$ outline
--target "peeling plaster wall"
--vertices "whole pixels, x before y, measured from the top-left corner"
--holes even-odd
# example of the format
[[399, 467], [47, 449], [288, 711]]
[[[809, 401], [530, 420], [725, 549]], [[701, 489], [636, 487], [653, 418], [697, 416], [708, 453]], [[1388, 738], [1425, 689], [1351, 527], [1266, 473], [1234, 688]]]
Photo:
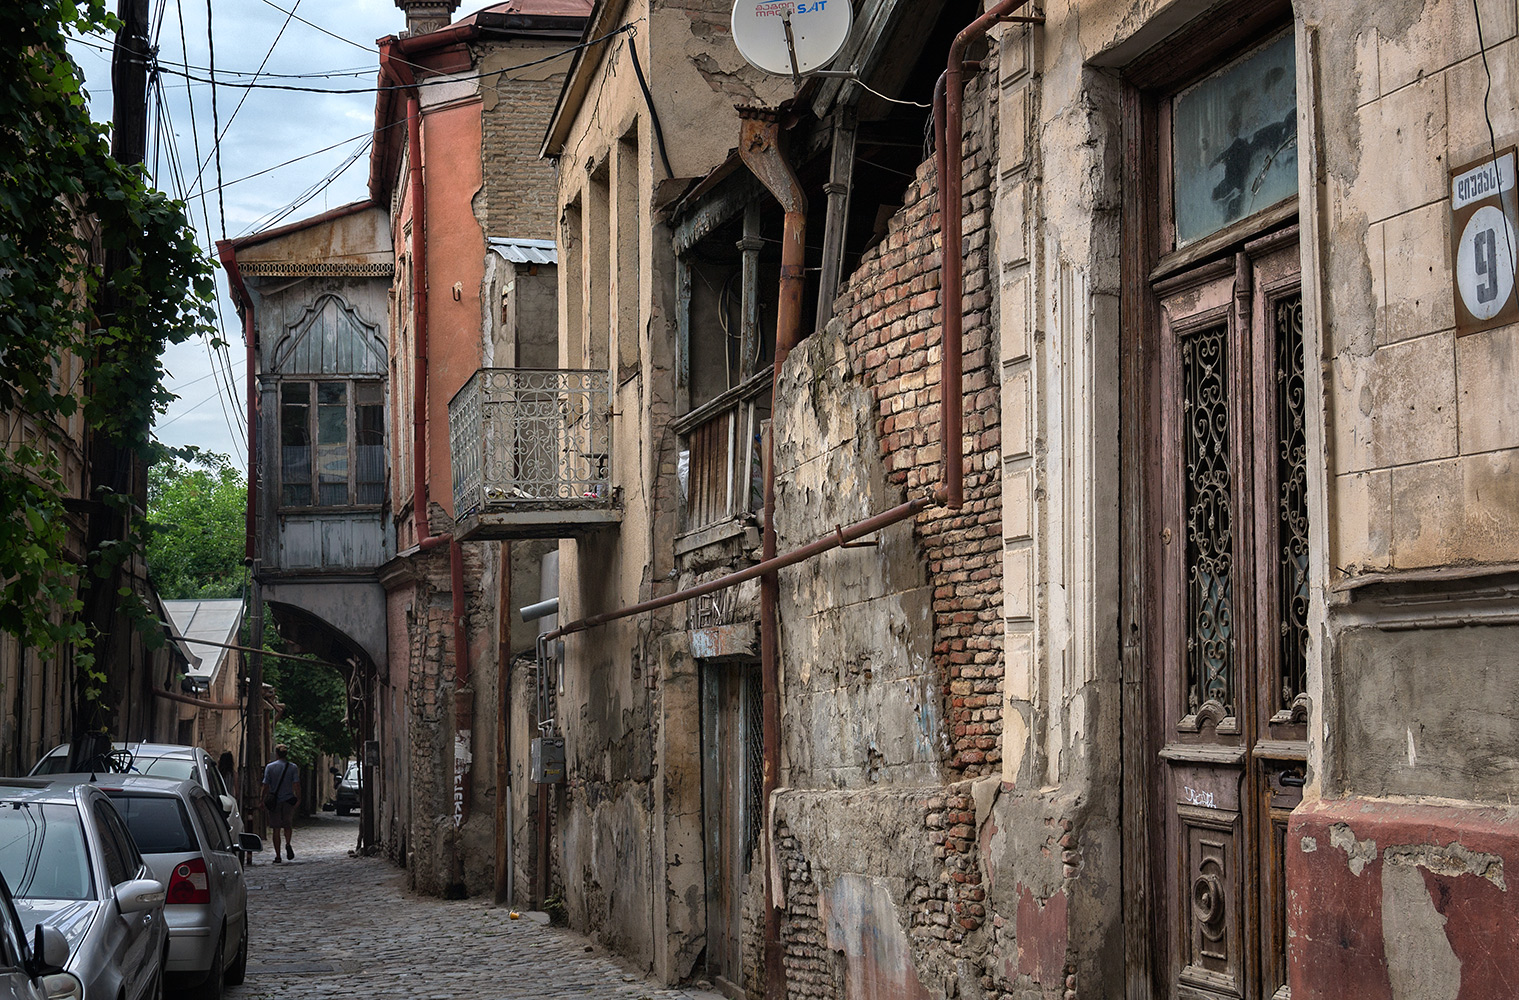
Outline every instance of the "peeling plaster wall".
[[[781, 575], [781, 646], [785, 651], [785, 784], [818, 787], [930, 784], [939, 780], [941, 760], [948, 749], [941, 707], [939, 673], [933, 658], [932, 592], [923, 570], [911, 523], [903, 522], [880, 534], [877, 546], [836, 549]], [[836, 319], [827, 329], [806, 339], [793, 353], [777, 393], [776, 496], [778, 547], [784, 551], [827, 532], [825, 526], [850, 524], [902, 502], [901, 491], [887, 486], [878, 453], [873, 402], [852, 368], [841, 334], [844, 325]]]
[[[1512, 993], [1515, 905], [1504, 879], [1486, 877], [1515, 856], [1518, 829], [1509, 808], [1519, 761], [1519, 680], [1511, 669], [1519, 610], [1519, 498], [1511, 466], [1519, 452], [1519, 325], [1457, 337], [1451, 259], [1449, 172], [1519, 138], [1519, 98], [1513, 75], [1519, 48], [1512, 0], [1386, 2], [1300, 3], [1299, 52], [1310, 51], [1316, 90], [1299, 94], [1300, 120], [1313, 126], [1304, 170], [1317, 240], [1304, 246], [1305, 274], [1317, 275], [1323, 354], [1327, 551], [1314, 565], [1326, 605], [1318, 637], [1313, 776], [1306, 804], [1294, 816], [1287, 846], [1291, 985], [1294, 997], [1339, 995], [1347, 986], [1374, 997], [1490, 997]], [[1492, 85], [1478, 45], [1478, 14]]]

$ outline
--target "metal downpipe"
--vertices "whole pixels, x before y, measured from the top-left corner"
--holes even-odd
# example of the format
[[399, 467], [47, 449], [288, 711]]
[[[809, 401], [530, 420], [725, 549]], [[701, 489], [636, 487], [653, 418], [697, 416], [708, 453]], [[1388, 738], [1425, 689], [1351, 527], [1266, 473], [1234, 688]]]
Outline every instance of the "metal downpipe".
[[[772, 428], [766, 443], [762, 564], [772, 561], [776, 556], [774, 440], [778, 410], [776, 397], [784, 361], [800, 338], [805, 257], [806, 197], [793, 170], [779, 149], [779, 115], [772, 110], [741, 107], [740, 157], [779, 202], [785, 211], [772, 387]], [[779, 784], [780, 744], [779, 677], [777, 621], [779, 582], [775, 569], [762, 574], [760, 586], [763, 760], [762, 807], [768, 816], [773, 795]], [[764, 939], [765, 995], [771, 1000], [785, 997], [784, 953], [780, 938], [781, 918], [771, 877], [765, 878], [765, 916]], [[776, 868], [774, 829], [766, 822], [766, 872]]]
[[936, 122], [940, 140], [937, 160], [942, 239], [941, 294], [943, 333], [941, 371], [941, 415], [943, 476], [948, 508], [958, 511], [963, 505], [964, 471], [963, 415], [964, 399], [962, 370], [963, 358], [963, 104], [965, 57], [970, 45], [992, 26], [1024, 4], [1028, 0], [1002, 0], [958, 33], [951, 46], [943, 82], [943, 116], [938, 115], [940, 87], [935, 92]]

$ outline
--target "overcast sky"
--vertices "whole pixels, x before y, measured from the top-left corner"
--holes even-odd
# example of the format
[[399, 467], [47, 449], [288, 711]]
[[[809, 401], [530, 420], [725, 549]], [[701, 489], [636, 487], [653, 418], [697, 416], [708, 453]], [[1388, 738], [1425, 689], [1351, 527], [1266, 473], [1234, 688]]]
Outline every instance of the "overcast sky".
[[[162, 75], [163, 116], [154, 111], [158, 93], [150, 96], [147, 166], [160, 189], [188, 200], [202, 249], [213, 255], [216, 240], [300, 220], [367, 196], [368, 142], [372, 128], [378, 57], [374, 40], [402, 30], [405, 16], [390, 0], [214, 0], [149, 0]], [[229, 455], [237, 466], [246, 470], [245, 355], [237, 315], [227, 295], [225, 276], [218, 267], [219, 310], [228, 346], [218, 362], [208, 342], [197, 341], [171, 348], [164, 358], [169, 388], [180, 397], [157, 423], [156, 436], [171, 447], [190, 444]], [[110, 119], [110, 40], [90, 38], [71, 48], [85, 75], [95, 119]], [[244, 87], [264, 64], [259, 84], [359, 91], [345, 94]], [[220, 126], [220, 197], [217, 188], [213, 112]], [[209, 75], [213, 40], [217, 83], [214, 113]], [[488, 5], [466, 0], [456, 18]], [[292, 211], [290, 205], [320, 185], [308, 202]], [[212, 37], [207, 34], [208, 9], [212, 9]]]

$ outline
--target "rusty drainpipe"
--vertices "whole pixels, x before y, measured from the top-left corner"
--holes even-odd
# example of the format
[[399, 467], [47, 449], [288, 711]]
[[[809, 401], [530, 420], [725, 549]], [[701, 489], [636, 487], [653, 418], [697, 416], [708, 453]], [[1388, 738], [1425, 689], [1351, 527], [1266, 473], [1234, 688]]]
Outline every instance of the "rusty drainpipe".
[[942, 84], [943, 115], [938, 114], [941, 87], [936, 87], [935, 102], [939, 136], [937, 160], [942, 242], [941, 293], [943, 333], [941, 371], [941, 410], [943, 476], [948, 508], [958, 511], [963, 505], [963, 302], [963, 221], [962, 198], [963, 172], [963, 113], [964, 71], [968, 66], [965, 54], [972, 43], [1028, 0], [1002, 0], [962, 30], [952, 43]]
[[[779, 148], [779, 116], [774, 110], [740, 107], [741, 135], [739, 149], [742, 160], [784, 208], [778, 308], [772, 384], [772, 428], [766, 444], [762, 563], [776, 557], [774, 439], [778, 409], [776, 396], [785, 359], [801, 336], [807, 202], [799, 181]], [[777, 619], [779, 572], [771, 570], [760, 577], [763, 764], [762, 808], [768, 813], [779, 780], [780, 744], [779, 677]], [[766, 996], [775, 1000], [785, 996], [784, 954], [780, 938], [781, 915], [770, 874], [776, 864], [773, 828], [766, 822], [766, 852], [764, 957]]]
[[255, 538], [258, 484], [257, 461], [257, 413], [258, 403], [255, 378], [256, 346], [255, 308], [236, 261], [236, 246], [231, 240], [222, 240], [217, 243], [219, 255], [231, 286], [243, 308], [243, 321], [246, 352], [245, 378], [247, 389], [247, 434], [248, 478], [245, 517], [245, 559], [251, 563], [255, 556]]
[[413, 516], [419, 552], [427, 552], [447, 544], [450, 560], [451, 610], [455, 667], [455, 751], [454, 824], [456, 831], [467, 817], [472, 775], [467, 763], [473, 718], [472, 694], [465, 690], [469, 682], [468, 645], [461, 545], [451, 533], [431, 535], [427, 485], [428, 449], [428, 357], [429, 335], [425, 196], [421, 137], [422, 113], [414, 75], [409, 65], [393, 53], [393, 42], [386, 41], [381, 54], [383, 74], [409, 89], [407, 96], [408, 178], [412, 228], [411, 241], [414, 359], [413, 388]]

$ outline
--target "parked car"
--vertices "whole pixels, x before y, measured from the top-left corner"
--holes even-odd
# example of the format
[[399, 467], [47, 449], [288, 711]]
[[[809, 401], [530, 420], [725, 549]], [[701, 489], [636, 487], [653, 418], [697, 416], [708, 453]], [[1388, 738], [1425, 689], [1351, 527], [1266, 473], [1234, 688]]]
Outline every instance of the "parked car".
[[247, 891], [240, 851], [255, 852], [262, 850], [261, 838], [247, 832], [234, 839], [215, 801], [196, 781], [133, 775], [111, 775], [97, 783], [119, 811], [155, 877], [167, 885], [167, 902], [164, 912], [168, 928], [167, 985], [195, 989], [197, 997], [220, 998], [223, 985], [239, 985], [244, 979], [248, 953]]
[[337, 815], [348, 815], [351, 811], [360, 809], [359, 766], [357, 762], [350, 762], [336, 789], [334, 800]]
[[36, 929], [30, 942], [5, 879], [0, 876], [0, 1000], [82, 1000], [83, 985], [73, 974], [63, 971], [68, 957], [69, 945], [62, 933], [54, 927], [43, 925]]
[[[214, 797], [227, 821], [234, 840], [246, 829], [235, 791], [226, 787], [216, 763], [207, 751], [198, 747], [167, 744], [141, 743], [115, 743], [113, 752], [107, 760], [101, 761], [99, 770], [114, 773], [141, 774], [184, 780], [193, 780]], [[68, 769], [69, 744], [64, 744], [55, 748], [38, 761], [29, 776], [42, 777], [65, 774]]]
[[69, 951], [64, 968], [79, 980], [85, 1000], [155, 1000], [160, 996], [168, 937], [164, 911], [166, 886], [154, 878], [111, 799], [91, 784], [53, 785], [41, 780], [0, 778], [0, 873], [11, 887], [22, 926], [32, 935], [41, 926], [44, 957], [59, 958], [57, 947], [49, 948], [47, 927], [60, 931]]

